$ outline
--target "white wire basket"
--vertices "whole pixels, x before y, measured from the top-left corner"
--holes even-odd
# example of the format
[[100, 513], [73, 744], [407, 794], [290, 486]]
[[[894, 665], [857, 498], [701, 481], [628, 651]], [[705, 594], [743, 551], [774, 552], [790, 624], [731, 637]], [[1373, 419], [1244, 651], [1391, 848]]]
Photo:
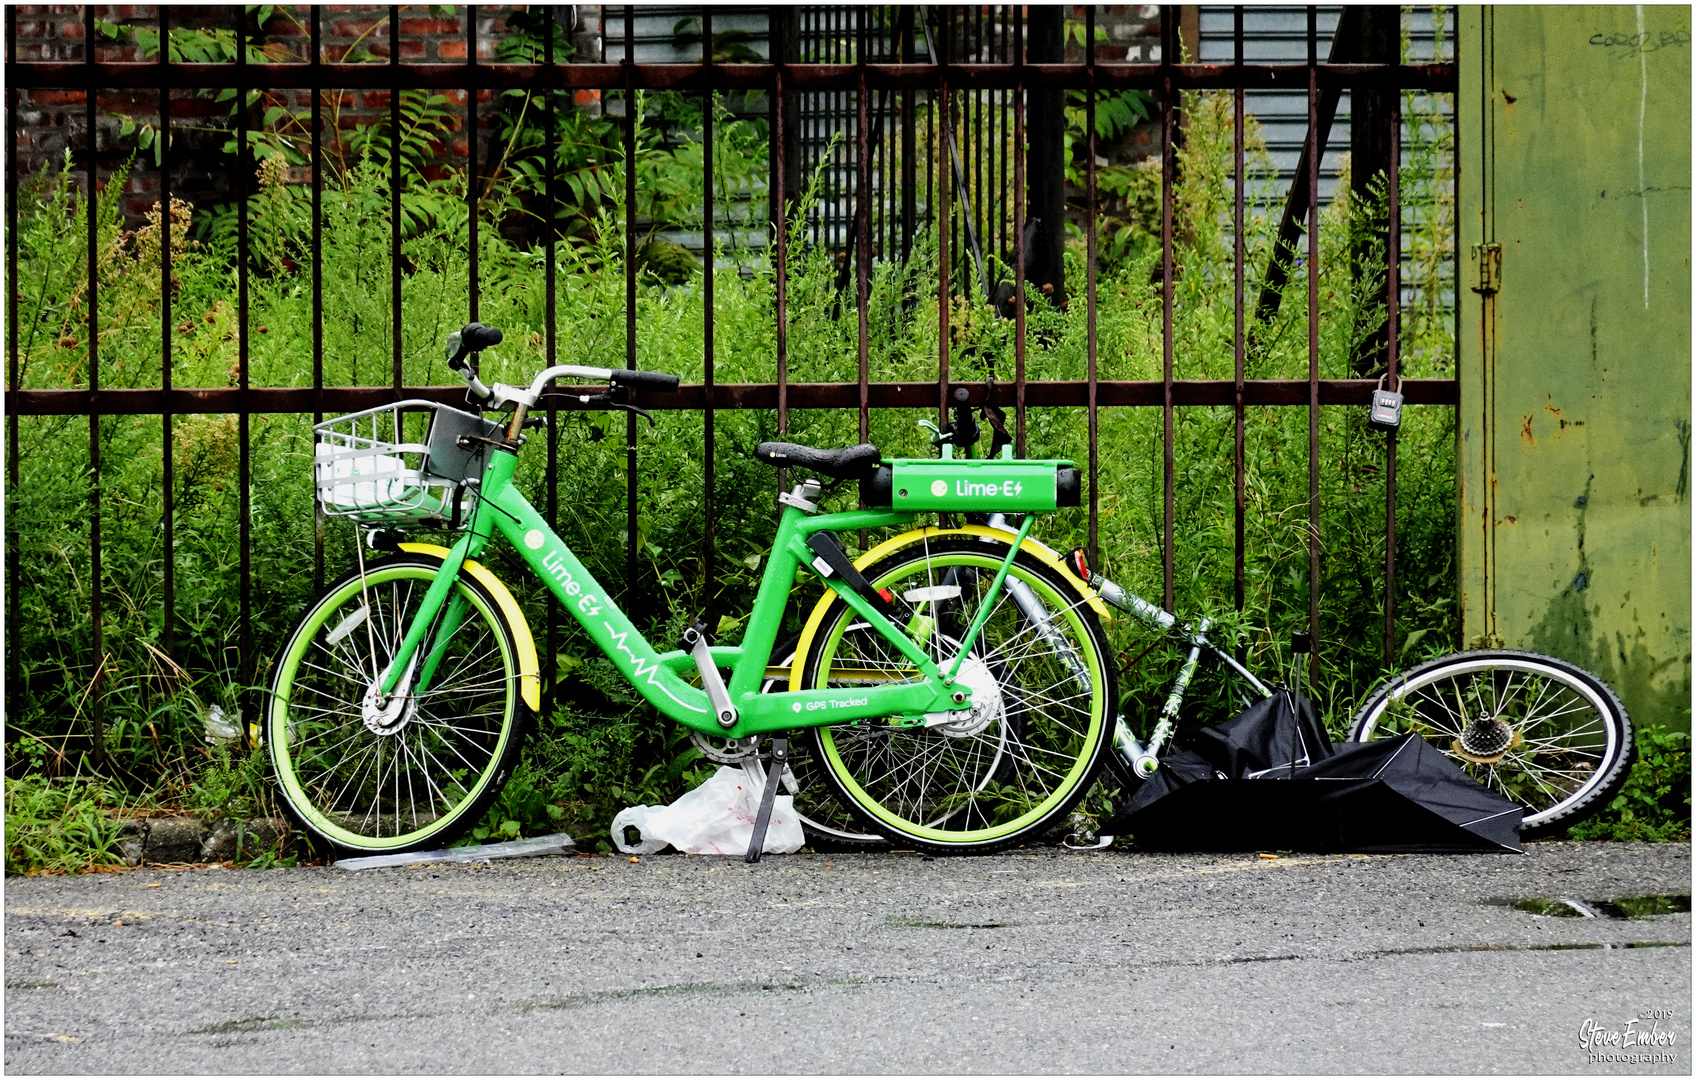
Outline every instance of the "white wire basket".
[[472, 441], [461, 444], [461, 437], [498, 438], [502, 426], [473, 414], [425, 400], [407, 400], [328, 420], [316, 425], [315, 470], [317, 497], [326, 514], [366, 524], [398, 528], [462, 529], [467, 524], [488, 451], [487, 443]]

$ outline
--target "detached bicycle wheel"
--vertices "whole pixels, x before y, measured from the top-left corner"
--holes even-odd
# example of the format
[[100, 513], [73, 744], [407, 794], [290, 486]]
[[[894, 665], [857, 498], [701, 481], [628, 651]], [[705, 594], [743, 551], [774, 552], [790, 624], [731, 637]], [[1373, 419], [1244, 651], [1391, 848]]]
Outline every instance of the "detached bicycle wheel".
[[1416, 732], [1442, 750], [1480, 784], [1524, 806], [1522, 834], [1531, 837], [1563, 830], [1599, 810], [1624, 784], [1635, 756], [1632, 727], [1623, 707], [1609, 688], [1593, 675], [1565, 661], [1533, 653], [1493, 650], [1457, 653], [1408, 670], [1377, 690], [1358, 712], [1348, 737], [1359, 742]]
[[523, 740], [524, 707], [519, 691], [520, 672], [514, 637], [496, 601], [477, 582], [462, 574], [415, 657], [409, 685], [432, 663], [432, 678], [423, 691], [381, 699], [377, 687], [441, 564], [428, 557], [403, 556], [368, 565], [363, 581], [356, 571], [339, 580], [311, 607], [280, 653], [271, 689], [264, 735], [286, 805], [310, 833], [338, 847], [368, 855], [445, 847], [479, 821], [516, 765]]
[[[930, 728], [905, 727], [892, 717], [814, 729], [819, 764], [844, 805], [894, 843], [937, 852], [986, 852], [1043, 838], [1088, 791], [1111, 739], [1112, 667], [1106, 639], [1086, 600], [1057, 573], [1021, 552], [1008, 572], [1007, 586], [989, 608], [979, 639], [964, 655], [957, 678], [971, 689], [974, 707], [948, 723]], [[948, 538], [895, 553], [864, 571], [873, 585], [894, 595], [899, 613], [894, 620], [947, 672], [962, 655], [961, 643], [984, 603], [1006, 547]], [[837, 597], [831, 603], [799, 662], [803, 688], [861, 688], [923, 678], [904, 656]]]

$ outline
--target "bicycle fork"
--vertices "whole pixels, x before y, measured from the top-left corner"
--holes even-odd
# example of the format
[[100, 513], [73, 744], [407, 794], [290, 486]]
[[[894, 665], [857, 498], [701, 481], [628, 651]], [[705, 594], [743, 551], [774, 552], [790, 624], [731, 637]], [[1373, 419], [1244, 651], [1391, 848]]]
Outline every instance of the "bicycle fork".
[[[373, 692], [381, 705], [393, 696], [417, 698], [426, 692], [469, 608], [467, 599], [453, 588], [466, 556], [466, 544], [456, 544], [444, 560], [387, 667], [375, 677]], [[361, 575], [363, 580], [364, 568], [361, 559]]]
[[1189, 684], [1199, 665], [1200, 655], [1205, 643], [1204, 636], [1212, 620], [1203, 618], [1192, 641], [1191, 647], [1177, 676], [1147, 745], [1141, 747], [1120, 719], [1116, 732], [1128, 745], [1120, 745], [1120, 750], [1128, 759], [1136, 775], [1144, 779], [1151, 777], [1158, 768], [1158, 755], [1169, 739]]

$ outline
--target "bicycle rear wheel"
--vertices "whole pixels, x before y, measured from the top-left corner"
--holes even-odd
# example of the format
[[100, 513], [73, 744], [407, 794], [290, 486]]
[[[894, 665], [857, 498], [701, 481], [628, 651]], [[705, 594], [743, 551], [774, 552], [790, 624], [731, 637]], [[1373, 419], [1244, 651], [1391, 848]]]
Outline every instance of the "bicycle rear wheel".
[[[844, 805], [894, 843], [940, 852], [985, 852], [1043, 838], [1087, 792], [1111, 738], [1112, 666], [1104, 634], [1085, 598], [1049, 567], [1020, 552], [974, 646], [961, 664], [959, 678], [971, 689], [976, 709], [945, 725], [916, 729], [881, 719], [814, 729], [819, 762]], [[864, 572], [874, 586], [895, 595], [902, 614], [895, 619], [947, 672], [961, 654], [960, 642], [982, 606], [1006, 548], [969, 540], [945, 539], [895, 553]], [[839, 598], [832, 601], [803, 650], [800, 681], [803, 688], [852, 687], [922, 678], [908, 660]], [[1012, 596], [1015, 582], [1035, 601], [1035, 621]]]
[[479, 821], [518, 762], [526, 713], [519, 691], [519, 666], [513, 633], [494, 598], [469, 576], [462, 575], [416, 655], [415, 671], [434, 661], [434, 678], [422, 692], [383, 701], [376, 695], [376, 680], [387, 668], [441, 565], [437, 559], [409, 554], [375, 563], [336, 582], [307, 612], [279, 655], [267, 710], [265, 736], [281, 792], [290, 811], [310, 833], [342, 849], [370, 855], [445, 847]]
[[1377, 690], [1359, 711], [1348, 736], [1361, 742], [1414, 732], [1431, 741], [1479, 783], [1525, 807], [1521, 834], [1531, 837], [1561, 831], [1601, 809], [1625, 782], [1635, 755], [1631, 723], [1616, 696], [1595, 676], [1562, 660], [1528, 652], [1489, 650], [1453, 654], [1403, 672]]

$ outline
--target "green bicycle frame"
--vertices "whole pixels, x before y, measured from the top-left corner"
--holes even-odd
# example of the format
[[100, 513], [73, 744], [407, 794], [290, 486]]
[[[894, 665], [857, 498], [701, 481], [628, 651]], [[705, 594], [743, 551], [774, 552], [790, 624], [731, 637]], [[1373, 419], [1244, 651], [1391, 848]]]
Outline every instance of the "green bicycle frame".
[[[718, 723], [706, 691], [681, 677], [697, 665], [690, 654], [679, 649], [658, 653], [511, 482], [517, 459], [512, 449], [496, 448], [484, 473], [475, 510], [464, 536], [453, 545], [381, 680], [381, 693], [394, 694], [427, 636], [440, 642], [427, 650], [413, 693], [425, 689], [463, 612], [448, 599], [465, 559], [478, 557], [496, 534], [504, 536], [638, 692], [663, 714], [699, 732], [732, 738], [881, 717], [899, 717], [909, 726], [923, 726], [927, 717], [971, 708], [970, 689], [954, 681], [959, 659], [945, 672], [919, 645], [837, 575], [821, 579], [867, 623], [901, 652], [926, 679], [882, 686], [761, 693], [787, 600], [798, 569], [814, 560], [806, 539], [813, 534], [904, 525], [916, 520], [913, 512], [857, 511], [810, 515], [791, 505], [784, 508], [741, 646], [711, 646], [714, 665], [732, 671], [726, 687], [738, 719], [728, 730]], [[1035, 518], [1028, 515], [960, 649], [962, 659], [969, 651]]]

